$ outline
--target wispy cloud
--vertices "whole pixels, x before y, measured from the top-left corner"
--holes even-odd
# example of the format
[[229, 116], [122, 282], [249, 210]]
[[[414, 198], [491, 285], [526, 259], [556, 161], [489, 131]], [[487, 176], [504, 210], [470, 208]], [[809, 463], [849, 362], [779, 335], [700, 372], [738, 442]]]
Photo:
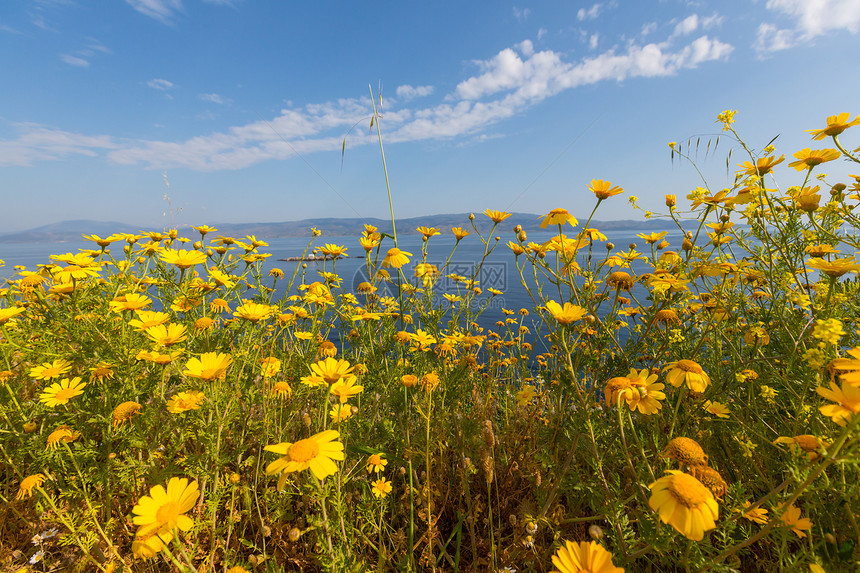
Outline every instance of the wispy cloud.
[[65, 63], [72, 66], [86, 68], [90, 66], [90, 62], [82, 58], [68, 54], [60, 54], [60, 59]]
[[155, 78], [147, 82], [147, 86], [153, 89], [161, 91], [167, 91], [173, 88], [174, 84], [167, 80], [159, 78]]
[[603, 5], [600, 3], [596, 3], [587, 9], [583, 8], [580, 8], [577, 13], [577, 19], [580, 21], [595, 19], [599, 16], [601, 9]]
[[809, 42], [818, 37], [833, 31], [845, 30], [853, 34], [860, 30], [860, 3], [856, 0], [768, 0], [766, 7], [775, 14], [793, 20], [793, 27], [782, 28], [771, 22], [764, 22], [759, 26], [756, 40], [753, 45], [760, 54], [787, 49], [799, 44]]
[[56, 160], [72, 155], [97, 156], [102, 152], [116, 149], [121, 145], [108, 135], [89, 136], [31, 123], [20, 123], [12, 125], [19, 134], [18, 138], [14, 140], [0, 140], [0, 166], [29, 166], [40, 160]]
[[531, 10], [527, 8], [521, 8], [514, 6], [512, 10], [515, 18], [519, 21], [523, 22], [528, 19], [531, 12]]
[[396, 88], [396, 96], [405, 101], [411, 100], [418, 97], [425, 97], [431, 95], [434, 91], [434, 86], [421, 86], [401, 85]]
[[86, 68], [90, 67], [92, 58], [98, 54], [110, 54], [111, 50], [95, 39], [90, 38], [85, 47], [70, 54], [60, 54], [60, 59], [65, 63], [72, 66]]
[[183, 11], [182, 0], [125, 0], [131, 7], [142, 14], [166, 24], [168, 24], [172, 22], [177, 12]]
[[[704, 34], [694, 39], [676, 44], [679, 39], [670, 37], [663, 42], [642, 44], [633, 41], [575, 61], [569, 61], [563, 53], [550, 50], [535, 51], [531, 42], [522, 42], [501, 51], [491, 58], [474, 62], [478, 72], [459, 83], [454, 90], [430, 105], [414, 106], [411, 99], [435, 94], [432, 86], [398, 86], [397, 98], [384, 113], [387, 142], [394, 143], [437, 139], [441, 140], [480, 141], [491, 125], [523, 112], [545, 100], [567, 90], [604, 81], [670, 76], [710, 61], [724, 59], [732, 52], [732, 46]], [[273, 119], [232, 127], [222, 131], [178, 141], [122, 140], [103, 135], [90, 137], [30, 124], [19, 127], [19, 139], [0, 142], [0, 164], [29, 164], [38, 159], [59, 159], [73, 153], [88, 155], [103, 152], [110, 162], [158, 169], [181, 167], [203, 171], [241, 169], [266, 160], [290, 158], [296, 151], [303, 154], [324, 150], [341, 150], [344, 134], [349, 133], [348, 145], [355, 146], [375, 142], [371, 134], [361, 130], [350, 131], [356, 121], [372, 114], [370, 104], [363, 98], [349, 98], [325, 103], [284, 109]], [[174, 86], [167, 80], [156, 78], [146, 83], [152, 88], [166, 91]], [[202, 94], [201, 98], [214, 102], [218, 94]]]
[[201, 100], [220, 105], [225, 105], [231, 102], [231, 100], [220, 95], [215, 93], [203, 93], [198, 96]]

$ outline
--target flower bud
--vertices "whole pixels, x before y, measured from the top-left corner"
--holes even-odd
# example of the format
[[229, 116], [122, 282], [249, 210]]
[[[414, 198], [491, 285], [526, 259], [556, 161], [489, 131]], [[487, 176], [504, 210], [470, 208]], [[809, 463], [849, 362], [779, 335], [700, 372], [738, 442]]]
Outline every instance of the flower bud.
[[666, 194], [665, 197], [665, 202], [666, 206], [670, 208], [675, 206], [676, 204], [676, 196], [673, 194]]
[[604, 533], [601, 527], [595, 524], [589, 526], [588, 532], [590, 536], [593, 540], [598, 541], [604, 537]]

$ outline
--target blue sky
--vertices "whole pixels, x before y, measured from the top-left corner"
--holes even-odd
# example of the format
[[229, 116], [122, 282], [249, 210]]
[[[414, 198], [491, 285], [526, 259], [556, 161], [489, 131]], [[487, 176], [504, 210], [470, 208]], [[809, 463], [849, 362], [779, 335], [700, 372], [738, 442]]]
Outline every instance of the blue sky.
[[[597, 219], [637, 217], [624, 198], [633, 193], [645, 208], [660, 209], [665, 192], [683, 196], [700, 182], [694, 169], [670, 160], [667, 142], [718, 136], [717, 112], [737, 108], [737, 127], [757, 150], [778, 134], [778, 151], [788, 156], [804, 147], [823, 148], [802, 130], [823, 127], [827, 116], [842, 112], [860, 113], [860, 0], [520, 2], [265, 2], [257, 0], [131, 0], [107, 2], [64, 0], [6, 0], [0, 8], [0, 193], [0, 232], [16, 231], [67, 219], [113, 220], [153, 228], [174, 224], [297, 220], [310, 217], [387, 217], [388, 208], [377, 138], [369, 129], [371, 106], [369, 86], [382, 92], [382, 132], [397, 217], [494, 209], [543, 213], [558, 206], [585, 217], [594, 202], [586, 187], [593, 177], [622, 185], [628, 194], [604, 202]], [[699, 159], [712, 189], [727, 185], [724, 138], [716, 155]], [[775, 172], [780, 186], [800, 183], [792, 169]], [[835, 164], [828, 172], [837, 175], [850, 168]], [[735, 152], [732, 164], [746, 159]]]

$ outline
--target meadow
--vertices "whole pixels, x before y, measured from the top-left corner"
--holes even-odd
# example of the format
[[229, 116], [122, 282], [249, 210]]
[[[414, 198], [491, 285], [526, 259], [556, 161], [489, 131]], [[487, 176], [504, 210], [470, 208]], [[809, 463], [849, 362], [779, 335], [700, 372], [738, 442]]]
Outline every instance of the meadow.
[[[541, 218], [549, 238], [537, 243], [506, 212], [489, 209], [450, 229], [419, 228], [420, 247], [407, 252], [395, 229], [365, 228], [357, 254], [315, 232], [304, 252], [328, 257], [322, 265], [271, 266], [265, 238], [223, 236], [210, 226], [86, 237], [92, 248], [60, 254], [31, 269], [18, 269], [0, 290], [0, 566], [9, 571], [228, 571], [538, 571], [609, 573], [617, 571], [856, 571], [860, 560], [860, 451], [860, 305], [858, 301], [860, 176], [837, 182], [825, 173], [830, 161], [860, 162], [860, 148], [842, 144], [860, 118], [837, 114], [809, 133], [814, 145], [786, 157], [769, 144], [759, 151], [743, 141], [728, 110], [716, 119], [736, 158], [725, 162], [736, 173], [732, 187], [714, 190], [706, 182], [682, 196], [666, 195], [663, 213], [641, 212], [677, 231], [641, 233], [632, 244], [614, 245], [590, 223], [604, 201], [638, 201], [607, 180], [582, 181], [595, 203], [583, 222], [559, 207]], [[481, 318], [505, 293], [479, 280], [496, 250], [512, 253], [527, 305], [503, 309], [495, 324]], [[672, 160], [694, 164], [695, 144], [668, 144]], [[339, 274], [338, 265], [363, 255], [363, 281]], [[797, 185], [777, 189], [771, 171], [786, 161]], [[450, 268], [463, 244], [478, 254], [469, 270]], [[439, 234], [454, 237], [441, 252]]]

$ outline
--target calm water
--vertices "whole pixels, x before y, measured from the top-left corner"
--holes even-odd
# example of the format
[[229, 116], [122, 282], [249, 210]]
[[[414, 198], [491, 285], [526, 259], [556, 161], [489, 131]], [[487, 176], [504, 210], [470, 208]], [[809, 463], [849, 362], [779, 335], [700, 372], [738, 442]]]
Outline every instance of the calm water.
[[[532, 309], [534, 305], [522, 285], [513, 254], [505, 244], [514, 238], [512, 232], [504, 235], [496, 248], [485, 261], [478, 282], [484, 293], [478, 300], [490, 302], [478, 321], [481, 326], [489, 327], [506, 318], [502, 308], [517, 311], [521, 308]], [[0, 259], [5, 260], [6, 266], [0, 268], [0, 279], [4, 280], [16, 274], [15, 265], [25, 266], [29, 270], [35, 270], [37, 265], [50, 262], [50, 255], [67, 253], [92, 248], [95, 244], [82, 240], [77, 242], [12, 244], [0, 244]], [[343, 288], [354, 293], [359, 282], [367, 280], [363, 247], [359, 245], [357, 237], [330, 237], [322, 236], [315, 241], [315, 246], [322, 246], [327, 243], [346, 245], [349, 257], [336, 261], [336, 272], [344, 279]], [[270, 246], [259, 248], [260, 252], [273, 254], [263, 264], [264, 273], [275, 267], [282, 269], [289, 278], [303, 263], [277, 260], [301, 255], [308, 243], [307, 238], [278, 238], [267, 241]], [[480, 262], [483, 255], [483, 246], [475, 236], [469, 236], [461, 242], [450, 261], [446, 274], [454, 273], [470, 277], [475, 265]], [[429, 242], [428, 261], [441, 269], [456, 243], [451, 234], [433, 237]], [[412, 253], [411, 262], [405, 269], [407, 276], [412, 276], [415, 262], [420, 261], [422, 238], [416, 234], [400, 237], [399, 244], [401, 249]], [[630, 242], [638, 243], [640, 252], [646, 252], [647, 245], [637, 237], [635, 231], [619, 231], [608, 237], [616, 246], [613, 252], [626, 249]], [[457, 283], [442, 276], [434, 288], [439, 303], [447, 304], [441, 296], [446, 293], [457, 294]], [[318, 280], [317, 270], [323, 270], [323, 262], [307, 262], [306, 282]], [[680, 232], [676, 229], [667, 236], [672, 249], [678, 249], [682, 238]], [[528, 240], [540, 243], [550, 239], [555, 233], [531, 233]], [[595, 243], [594, 256], [601, 257], [606, 254], [602, 243]], [[503, 294], [491, 299], [487, 288], [499, 289]], [[283, 286], [274, 296], [275, 301], [286, 294]], [[527, 266], [525, 276], [531, 285], [534, 279], [529, 274], [531, 267]], [[332, 271], [332, 261], [327, 261], [324, 268], [328, 271]], [[523, 321], [534, 331], [531, 317]], [[558, 293], [553, 297], [552, 291], [545, 291], [548, 297], [558, 299]], [[646, 267], [634, 268], [634, 272], [643, 272]], [[119, 251], [122, 245], [114, 244], [114, 250]]]

